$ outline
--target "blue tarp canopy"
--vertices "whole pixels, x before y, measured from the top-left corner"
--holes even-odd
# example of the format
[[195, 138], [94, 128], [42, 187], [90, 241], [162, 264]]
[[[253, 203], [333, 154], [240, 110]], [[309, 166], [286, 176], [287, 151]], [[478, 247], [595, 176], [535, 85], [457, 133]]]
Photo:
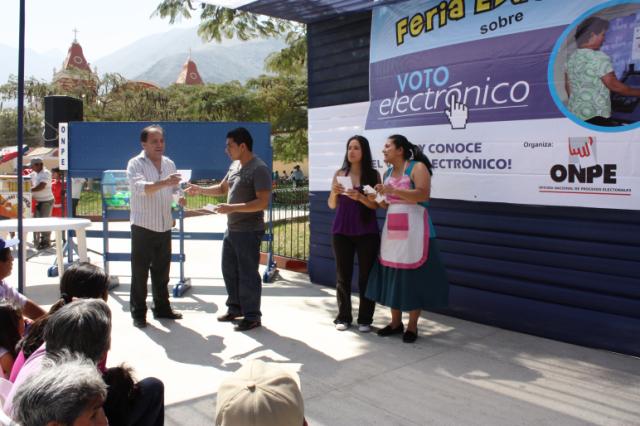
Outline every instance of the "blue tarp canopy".
[[407, 0], [300, 0], [293, 1], [289, 0], [257, 0], [253, 1], [241, 0], [203, 0], [207, 3], [264, 15], [305, 23], [328, 19], [341, 14], [357, 12], [371, 9], [377, 6], [396, 3]]

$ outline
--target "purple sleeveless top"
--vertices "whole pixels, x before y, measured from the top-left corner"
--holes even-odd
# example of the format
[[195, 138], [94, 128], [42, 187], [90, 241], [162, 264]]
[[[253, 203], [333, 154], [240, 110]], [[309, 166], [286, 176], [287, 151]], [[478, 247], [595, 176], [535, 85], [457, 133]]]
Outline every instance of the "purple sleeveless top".
[[[349, 236], [356, 236], [372, 234], [378, 234], [379, 230], [375, 210], [370, 209], [361, 203], [350, 198], [344, 195], [338, 195], [338, 203], [335, 216], [332, 227], [332, 234], [339, 234]], [[361, 191], [362, 187], [355, 188]]]

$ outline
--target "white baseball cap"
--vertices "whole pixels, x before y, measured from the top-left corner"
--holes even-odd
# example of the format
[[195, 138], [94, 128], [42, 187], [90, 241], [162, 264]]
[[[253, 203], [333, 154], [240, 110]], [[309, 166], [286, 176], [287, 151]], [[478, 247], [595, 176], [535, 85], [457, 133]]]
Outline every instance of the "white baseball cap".
[[304, 404], [297, 374], [286, 371], [276, 363], [269, 363], [259, 360], [252, 360], [222, 382], [218, 391], [216, 409], [216, 426], [231, 426], [246, 425], [269, 426], [301, 426], [305, 425], [304, 412]]

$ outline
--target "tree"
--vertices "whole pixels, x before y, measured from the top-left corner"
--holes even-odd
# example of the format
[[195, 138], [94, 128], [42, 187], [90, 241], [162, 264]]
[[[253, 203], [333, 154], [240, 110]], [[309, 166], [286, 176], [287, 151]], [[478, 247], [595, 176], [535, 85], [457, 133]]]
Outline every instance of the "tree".
[[271, 123], [272, 128], [274, 156], [278, 159], [287, 162], [294, 162], [302, 160], [308, 153], [307, 122], [307, 80], [299, 76], [263, 76], [247, 81], [247, 86], [255, 90], [257, 102], [263, 109], [264, 120]]
[[[25, 101], [24, 105], [23, 126], [24, 131], [23, 138], [25, 145], [30, 146], [37, 146], [41, 144], [43, 139], [44, 123], [44, 97], [53, 93], [52, 87], [48, 84], [34, 78], [25, 79], [24, 91]], [[0, 146], [13, 146], [17, 144], [17, 125], [18, 119], [17, 110], [13, 108], [3, 108], [0, 102]], [[17, 88], [17, 76], [11, 75], [6, 84], [0, 85], [0, 101], [16, 100], [18, 91]]]
[[224, 38], [236, 37], [242, 40], [259, 37], [284, 36], [287, 47], [268, 56], [265, 64], [267, 71], [277, 74], [273, 76], [262, 76], [247, 83], [248, 87], [256, 91], [258, 101], [262, 107], [264, 118], [272, 124], [274, 158], [285, 161], [301, 161], [308, 153], [307, 120], [307, 56], [306, 29], [304, 25], [275, 18], [260, 16], [251, 13], [188, 0], [163, 0], [153, 14], [169, 20], [172, 24], [178, 19], [191, 17], [192, 13], [199, 10], [194, 5], [199, 3], [201, 23], [197, 33], [206, 41], [220, 41]]
[[291, 31], [286, 35], [285, 39], [287, 47], [278, 52], [274, 52], [267, 57], [265, 65], [267, 70], [281, 75], [295, 75], [306, 78], [307, 72], [307, 40], [304, 32]]
[[[38, 146], [42, 144], [43, 126], [44, 118], [42, 113], [34, 110], [25, 109], [23, 125], [24, 132], [23, 137], [24, 144], [31, 147]], [[15, 146], [17, 143], [17, 124], [18, 120], [17, 109], [2, 109], [0, 112], [0, 146]]]
[[[303, 25], [206, 4], [200, 4], [202, 23], [199, 29], [200, 36], [209, 41], [219, 41], [223, 38], [237, 37], [244, 40], [257, 37], [285, 36], [287, 48], [268, 56], [265, 65], [267, 70], [273, 73], [250, 80], [244, 85], [236, 81], [220, 84], [210, 84], [199, 86], [174, 85], [163, 89], [143, 87], [130, 82], [118, 74], [104, 74], [90, 87], [82, 85], [66, 89], [32, 79], [26, 82], [25, 134], [29, 135], [29, 144], [41, 143], [43, 97], [52, 94], [72, 95], [84, 101], [84, 120], [89, 121], [266, 121], [271, 123], [275, 159], [287, 161], [301, 161], [307, 154], [307, 108], [306, 39]], [[173, 22], [182, 17], [189, 18], [196, 9], [192, 0], [163, 0], [154, 13]], [[15, 112], [2, 112], [0, 119], [0, 143], [15, 144]], [[17, 95], [17, 83], [14, 77], [0, 87], [0, 99], [15, 99]]]
[[235, 36], [242, 40], [247, 40], [258, 37], [268, 37], [281, 36], [290, 32], [300, 30], [302, 25], [280, 19], [262, 17], [252, 13], [216, 6], [206, 3], [202, 3], [191, 0], [163, 0], [151, 16], [167, 17], [172, 25], [177, 19], [192, 17], [190, 13], [199, 10], [192, 5], [199, 4], [201, 22], [198, 33], [205, 41], [215, 41], [220, 42], [223, 38], [231, 38]]
[[182, 18], [190, 19], [193, 12], [199, 11], [194, 5], [199, 5], [201, 23], [197, 32], [203, 40], [220, 42], [223, 38], [231, 38], [236, 37], [243, 41], [254, 38], [283, 37], [288, 46], [281, 51], [270, 55], [266, 64], [268, 71], [288, 75], [293, 74], [302, 75], [306, 74], [307, 47], [306, 38], [306, 25], [276, 18], [261, 16], [252, 13], [199, 2], [192, 0], [163, 0], [151, 15], [167, 18], [171, 24]]

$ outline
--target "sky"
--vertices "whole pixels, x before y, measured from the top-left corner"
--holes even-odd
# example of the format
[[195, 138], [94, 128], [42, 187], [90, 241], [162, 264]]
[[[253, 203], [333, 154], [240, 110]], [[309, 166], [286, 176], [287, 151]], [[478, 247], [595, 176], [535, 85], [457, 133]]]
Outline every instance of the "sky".
[[[157, 17], [149, 18], [161, 0], [26, 0], [26, 27], [25, 46], [40, 53], [55, 49], [66, 52], [74, 37], [73, 28], [78, 30], [77, 37], [85, 51], [90, 50], [93, 62], [145, 36], [165, 32], [174, 28], [195, 27], [199, 22], [199, 11], [195, 11], [191, 19], [170, 25], [167, 19]], [[18, 48], [19, 22], [19, 0], [2, 0], [1, 12], [2, 22], [0, 26], [0, 44]]]

